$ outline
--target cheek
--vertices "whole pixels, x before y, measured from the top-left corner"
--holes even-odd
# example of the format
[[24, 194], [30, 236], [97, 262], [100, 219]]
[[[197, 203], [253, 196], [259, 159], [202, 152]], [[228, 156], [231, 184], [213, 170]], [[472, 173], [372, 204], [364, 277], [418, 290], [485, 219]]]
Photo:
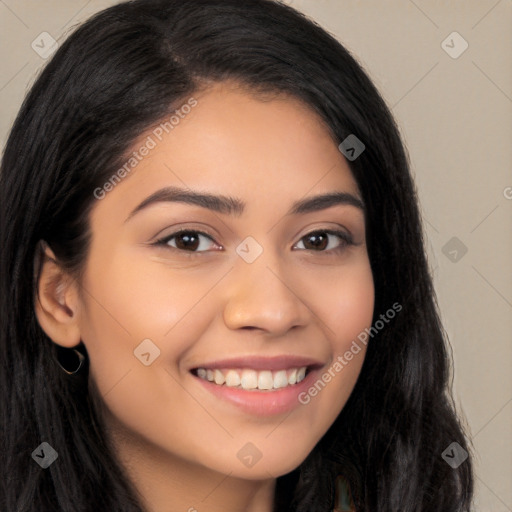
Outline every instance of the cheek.
[[157, 343], [180, 329], [181, 323], [194, 309], [218, 279], [212, 272], [206, 273], [190, 268], [173, 268], [165, 263], [148, 261], [148, 258], [130, 258], [131, 254], [110, 258], [110, 265], [103, 265], [96, 271], [90, 271], [86, 286], [90, 290], [88, 304], [88, 325], [100, 326], [102, 330], [96, 330], [96, 335], [104, 337], [114, 335], [121, 339], [129, 339], [133, 350], [142, 340], [149, 338]]
[[317, 316], [323, 320], [324, 332], [331, 343], [331, 362], [322, 371], [314, 388], [309, 390], [304, 402], [315, 400], [321, 414], [325, 419], [324, 427], [330, 425], [339, 413], [348, 399], [359, 376], [366, 352], [366, 329], [371, 328], [374, 309], [374, 283], [369, 262], [366, 260], [339, 273], [338, 277], [329, 280], [329, 286], [313, 295], [311, 299], [316, 305]]
[[[173, 268], [161, 262], [148, 262], [148, 258], [138, 259], [130, 253], [117, 254], [113, 251], [110, 258], [100, 257], [91, 260], [84, 284], [85, 292], [85, 307], [81, 325], [82, 337], [90, 358], [90, 372], [103, 396], [116, 386], [116, 392], [108, 395], [109, 400], [115, 395], [120, 397], [120, 390], [128, 382], [137, 382], [137, 388], [132, 395], [120, 399], [121, 403], [133, 403], [138, 392], [144, 393], [150, 390], [155, 401], [154, 406], [158, 410], [158, 400], [169, 399], [153, 392], [161, 387], [161, 379], [170, 379], [166, 369], [174, 373], [181, 359], [207, 327], [212, 318], [213, 310], [206, 311], [208, 293], [225, 273], [225, 268], [207, 272], [191, 267]], [[148, 351], [153, 362], [147, 367], [137, 357]]]
[[[308, 281], [307, 286], [309, 290], [309, 303], [322, 322], [326, 337], [330, 340], [333, 347], [337, 353], [344, 352], [363, 330], [371, 326], [374, 310], [374, 284], [371, 269], [367, 259], [362, 259], [355, 264], [326, 275], [324, 279], [318, 279], [314, 286]], [[322, 286], [317, 285], [320, 281]]]
[[[162, 266], [112, 257], [108, 265], [91, 267], [83, 286], [88, 290], [82, 325], [82, 334], [90, 359], [90, 374], [116, 428], [121, 425], [131, 433], [164, 445], [169, 451], [179, 453], [184, 457], [193, 457], [191, 444], [205, 433], [198, 428], [205, 422], [204, 410], [184, 392], [174, 368], [193, 340], [198, 338], [205, 326], [196, 321], [204, 316], [195, 312], [194, 305], [201, 307], [200, 299], [218, 279], [211, 275], [205, 278], [190, 278], [190, 272], [167, 269], [162, 273]], [[150, 365], [146, 366], [133, 353], [145, 339], [150, 339], [160, 352]], [[197, 418], [192, 429], [190, 422], [181, 418]], [[152, 358], [153, 345], [146, 345]]]
[[374, 289], [373, 280], [370, 272], [364, 272], [355, 274], [346, 279], [344, 283], [340, 285], [337, 300], [333, 296], [333, 301], [336, 305], [336, 311], [330, 311], [332, 320], [333, 330], [340, 335], [336, 337], [335, 344], [337, 352], [345, 351], [358, 336], [367, 328], [371, 326], [374, 310]]

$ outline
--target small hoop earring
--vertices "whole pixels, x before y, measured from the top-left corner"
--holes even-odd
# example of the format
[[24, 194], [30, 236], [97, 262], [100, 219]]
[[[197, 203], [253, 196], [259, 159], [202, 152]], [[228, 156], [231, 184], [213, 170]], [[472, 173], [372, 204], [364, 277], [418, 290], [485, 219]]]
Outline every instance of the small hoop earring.
[[[64, 372], [69, 375], [74, 375], [78, 373], [82, 368], [84, 364], [85, 358], [85, 357], [81, 352], [76, 349], [72, 349], [78, 359], [78, 366], [74, 369], [70, 370], [62, 365], [62, 364], [58, 359], [57, 362]], [[65, 362], [69, 362], [69, 356], [71, 353], [71, 351], [66, 350], [66, 357], [67, 361]]]

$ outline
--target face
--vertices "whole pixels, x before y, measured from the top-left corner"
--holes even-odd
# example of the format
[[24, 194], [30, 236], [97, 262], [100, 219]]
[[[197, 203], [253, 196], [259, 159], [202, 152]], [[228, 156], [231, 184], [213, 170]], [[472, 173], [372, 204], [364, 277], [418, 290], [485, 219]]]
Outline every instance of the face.
[[[263, 101], [242, 90], [220, 84], [194, 97], [197, 102], [168, 133], [157, 125], [133, 145], [138, 161], [118, 184], [106, 187], [91, 212], [92, 241], [81, 286], [79, 329], [90, 359], [90, 374], [102, 397], [112, 431], [147, 454], [248, 479], [263, 479], [280, 476], [297, 467], [329, 428], [348, 399], [358, 377], [365, 354], [364, 344], [350, 360], [339, 362], [363, 330], [371, 325], [374, 302], [374, 287], [365, 240], [365, 222], [359, 189], [341, 152], [318, 117], [298, 100], [286, 98]], [[218, 199], [190, 197], [192, 193], [222, 198]], [[310, 201], [318, 195], [330, 195], [324, 200]]]

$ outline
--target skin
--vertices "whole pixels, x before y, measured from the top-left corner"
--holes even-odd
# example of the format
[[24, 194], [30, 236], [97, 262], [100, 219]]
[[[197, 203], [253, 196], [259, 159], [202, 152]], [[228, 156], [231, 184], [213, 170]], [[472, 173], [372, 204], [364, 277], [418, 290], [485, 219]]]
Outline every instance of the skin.
[[[297, 354], [321, 360], [326, 372], [339, 355], [343, 355], [360, 332], [371, 325], [374, 303], [374, 285], [365, 242], [365, 213], [352, 205], [337, 205], [312, 213], [285, 215], [294, 201], [322, 193], [342, 191], [361, 197], [347, 163], [325, 125], [315, 113], [296, 99], [282, 96], [264, 100], [226, 81], [194, 96], [199, 103], [137, 166], [133, 172], [94, 205], [91, 215], [92, 242], [81, 281], [73, 280], [60, 269], [49, 247], [40, 278], [36, 312], [40, 325], [54, 342], [69, 348], [83, 341], [90, 359], [90, 375], [101, 394], [110, 441], [149, 512], [271, 511], [276, 478], [293, 470], [303, 461], [332, 424], [351, 394], [363, 363], [365, 347], [306, 405], [298, 405], [292, 412], [265, 417], [249, 414], [209, 393], [188, 370], [200, 363], [233, 356]], [[132, 210], [154, 191], [172, 185], [240, 198], [247, 206], [238, 217], [179, 202], [154, 203], [126, 220]], [[174, 234], [180, 227], [206, 231], [212, 238], [201, 236], [196, 252], [184, 249], [183, 239], [173, 238], [167, 246], [150, 245], [160, 238]], [[335, 235], [329, 235], [329, 244], [317, 249], [306, 234], [323, 229], [337, 229], [352, 235], [355, 245], [347, 245]], [[159, 348], [161, 354], [147, 367], [134, 356], [134, 349], [147, 337]], [[253, 263], [246, 263], [235, 250], [247, 236], [252, 236], [264, 250]], [[245, 467], [236, 454], [249, 441], [263, 454], [253, 467]], [[151, 134], [150, 130], [133, 145], [134, 151]]]

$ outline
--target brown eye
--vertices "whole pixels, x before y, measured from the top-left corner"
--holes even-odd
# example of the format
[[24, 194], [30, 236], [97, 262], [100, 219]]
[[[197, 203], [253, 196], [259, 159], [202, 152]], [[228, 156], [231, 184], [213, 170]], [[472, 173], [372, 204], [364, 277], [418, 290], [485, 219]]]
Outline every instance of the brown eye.
[[174, 237], [176, 240], [176, 248], [184, 250], [191, 250], [195, 251], [199, 247], [200, 243], [199, 237], [194, 233], [182, 233]]
[[[304, 236], [299, 243], [303, 245], [302, 249], [318, 252], [336, 252], [342, 250], [347, 246], [353, 244], [351, 236], [345, 232], [328, 230], [319, 230], [310, 233]], [[334, 244], [329, 241], [334, 238], [338, 238], [342, 242], [337, 244], [334, 241]]]
[[[191, 230], [181, 230], [157, 241], [155, 245], [167, 247], [178, 250], [189, 252], [204, 252], [208, 250], [210, 245], [215, 244], [212, 238], [207, 234], [199, 231]], [[206, 242], [202, 240], [206, 238]]]
[[304, 239], [306, 240], [305, 245], [306, 249], [324, 250], [328, 245], [329, 240], [327, 235], [324, 233], [317, 232], [319, 233], [314, 233], [307, 235]]

